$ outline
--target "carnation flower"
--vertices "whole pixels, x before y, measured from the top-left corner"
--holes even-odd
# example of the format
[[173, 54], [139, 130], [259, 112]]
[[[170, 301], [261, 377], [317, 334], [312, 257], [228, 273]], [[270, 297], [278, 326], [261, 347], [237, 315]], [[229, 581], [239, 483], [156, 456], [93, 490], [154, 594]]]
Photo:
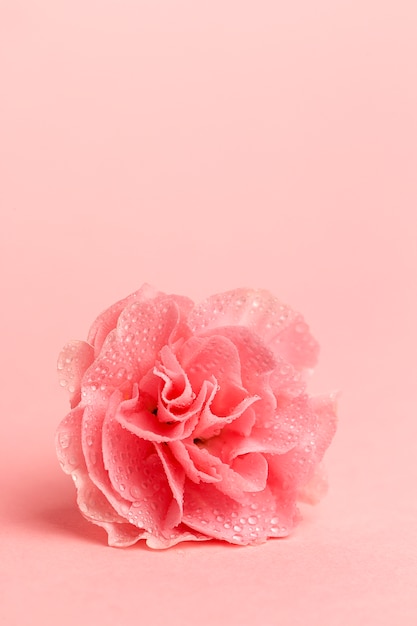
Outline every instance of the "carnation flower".
[[239, 289], [215, 295], [196, 305], [188, 297], [166, 295], [147, 285], [105, 310], [92, 325], [87, 341], [69, 341], [57, 360], [61, 384], [70, 394], [71, 410], [58, 427], [56, 438], [57, 453], [63, 470], [74, 478], [79, 509], [88, 520], [105, 528], [110, 546], [129, 546], [143, 538], [151, 548], [165, 548], [183, 541], [217, 539], [239, 545], [256, 544], [289, 534], [299, 518], [297, 501], [315, 502], [324, 490], [319, 465], [336, 429], [335, 395], [312, 397], [306, 391], [305, 373], [316, 364], [318, 347], [301, 315], [264, 290]]

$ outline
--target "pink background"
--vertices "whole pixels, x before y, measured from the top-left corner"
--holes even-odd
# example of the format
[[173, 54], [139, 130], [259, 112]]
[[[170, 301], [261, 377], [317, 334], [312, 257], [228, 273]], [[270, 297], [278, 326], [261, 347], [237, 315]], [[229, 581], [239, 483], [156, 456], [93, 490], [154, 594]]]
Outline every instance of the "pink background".
[[[0, 112], [1, 396], [0, 471], [1, 497], [0, 618], [8, 626], [28, 624], [114, 624], [290, 625], [417, 624], [416, 388], [417, 168], [417, 12], [415, 0], [303, 0], [285, 1], [209, 0], [0, 0]], [[69, 406], [55, 376], [56, 356], [69, 338], [83, 338], [97, 313], [117, 299], [135, 290], [144, 282], [197, 299], [237, 285], [266, 287], [304, 313], [322, 347], [321, 360], [311, 385], [314, 391], [342, 390], [339, 431], [327, 456], [330, 492], [290, 538], [254, 548], [237, 548], [214, 543], [177, 547], [165, 552], [152, 552], [141, 545], [125, 550], [107, 548], [104, 531], [85, 523], [75, 507], [73, 482], [61, 472], [54, 453], [53, 433]]]

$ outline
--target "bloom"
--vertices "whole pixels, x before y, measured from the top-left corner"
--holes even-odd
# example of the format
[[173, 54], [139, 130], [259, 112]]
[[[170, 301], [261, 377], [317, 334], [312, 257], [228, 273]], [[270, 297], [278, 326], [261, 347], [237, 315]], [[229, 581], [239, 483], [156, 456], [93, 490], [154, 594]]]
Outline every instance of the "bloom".
[[70, 341], [63, 349], [57, 363], [62, 385], [70, 392], [71, 410], [61, 423], [56, 434], [57, 455], [64, 471], [72, 476], [76, 484], [79, 508], [87, 519], [107, 529], [109, 545], [128, 546], [143, 538], [151, 548], [164, 548], [186, 540], [205, 540], [214, 538], [241, 545], [261, 543], [268, 538], [288, 535], [298, 518], [297, 500], [315, 501], [321, 489], [319, 464], [336, 430], [335, 396], [310, 397], [306, 391], [305, 372], [315, 364], [319, 348], [302, 317], [265, 290], [239, 289], [215, 295], [196, 305], [186, 297], [164, 294], [146, 285], [108, 309], [94, 321], [86, 341]]

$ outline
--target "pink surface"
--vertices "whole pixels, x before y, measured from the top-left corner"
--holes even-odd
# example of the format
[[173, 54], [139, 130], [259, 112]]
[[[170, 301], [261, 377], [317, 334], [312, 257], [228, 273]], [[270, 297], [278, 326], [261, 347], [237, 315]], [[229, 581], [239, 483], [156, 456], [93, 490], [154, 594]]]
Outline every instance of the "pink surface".
[[[417, 52], [417, 10], [414, 2], [307, 0], [296, 2], [120, 2], [3, 0], [0, 4], [0, 175], [2, 309], [0, 474], [1, 492], [0, 618], [6, 625], [59, 624], [243, 624], [414, 624], [417, 619], [416, 425], [415, 370], [417, 302], [416, 298], [417, 98], [415, 71]], [[84, 338], [93, 316], [112, 302], [138, 288], [145, 280], [168, 292], [187, 294], [195, 300], [237, 286], [268, 288], [304, 314], [323, 349], [311, 386], [314, 391], [342, 389], [339, 430], [326, 458], [331, 490], [323, 503], [310, 510], [292, 537], [249, 548], [211, 542], [154, 552], [138, 545], [125, 550], [107, 548], [105, 532], [84, 522], [76, 508], [73, 484], [60, 470], [54, 451], [54, 432], [67, 408], [67, 398], [55, 380], [57, 352], [69, 338]]]

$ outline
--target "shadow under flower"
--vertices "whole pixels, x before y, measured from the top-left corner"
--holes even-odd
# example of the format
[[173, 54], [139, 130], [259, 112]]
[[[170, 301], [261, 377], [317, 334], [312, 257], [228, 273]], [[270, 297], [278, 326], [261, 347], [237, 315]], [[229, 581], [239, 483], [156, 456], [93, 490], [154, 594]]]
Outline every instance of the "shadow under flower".
[[30, 476], [26, 476], [21, 480], [16, 480], [13, 488], [8, 495], [5, 511], [5, 523], [15, 530], [52, 536], [56, 535], [74, 537], [86, 541], [106, 545], [106, 534], [104, 530], [90, 523], [83, 518], [77, 506], [75, 490], [67, 479], [52, 470], [47, 472], [44, 467], [37, 472], [31, 472]]

